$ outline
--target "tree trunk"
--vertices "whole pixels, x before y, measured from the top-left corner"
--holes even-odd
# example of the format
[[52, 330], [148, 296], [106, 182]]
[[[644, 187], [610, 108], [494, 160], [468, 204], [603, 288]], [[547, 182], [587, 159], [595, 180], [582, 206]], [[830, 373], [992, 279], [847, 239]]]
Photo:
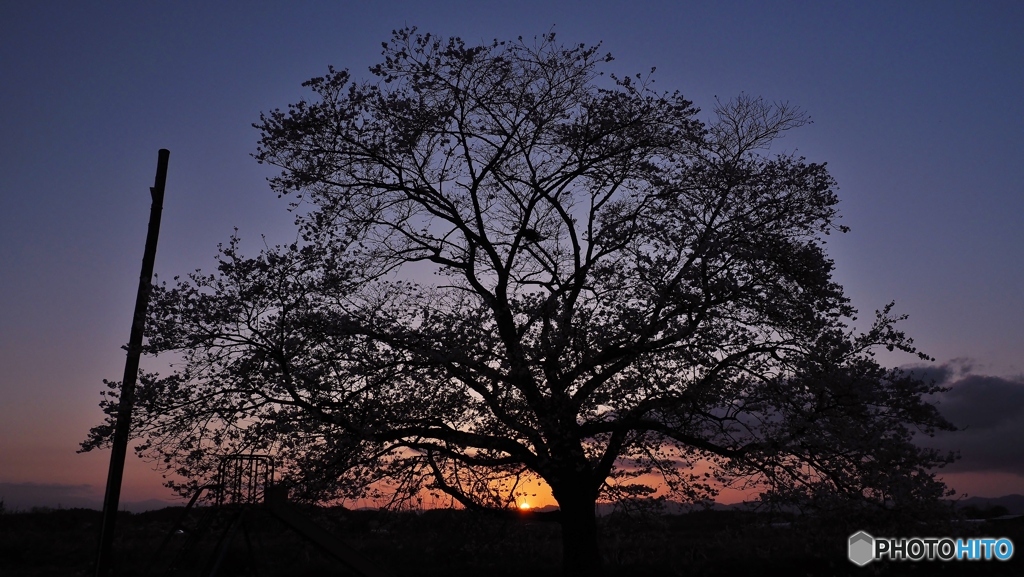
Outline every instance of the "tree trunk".
[[563, 555], [562, 562], [563, 574], [568, 577], [585, 576], [589, 577], [602, 574], [602, 564], [597, 542], [597, 531], [595, 507], [596, 495], [588, 496], [589, 491], [568, 489], [559, 491], [552, 491], [559, 504], [561, 518]]

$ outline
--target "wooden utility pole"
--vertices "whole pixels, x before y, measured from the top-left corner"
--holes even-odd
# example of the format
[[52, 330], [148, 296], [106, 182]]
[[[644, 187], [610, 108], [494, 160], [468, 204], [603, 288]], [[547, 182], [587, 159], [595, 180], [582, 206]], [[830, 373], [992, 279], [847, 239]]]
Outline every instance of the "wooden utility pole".
[[154, 188], [150, 189], [152, 201], [148, 230], [124, 373], [119, 400], [105, 495], [100, 539], [96, 563], [95, 577], [109, 577], [112, 568], [111, 557], [116, 516], [118, 508], [135, 394], [135, 390], [142, 348], [142, 342], [150, 294], [162, 209], [169, 154], [168, 150], [160, 149], [158, 153], [158, 163]]

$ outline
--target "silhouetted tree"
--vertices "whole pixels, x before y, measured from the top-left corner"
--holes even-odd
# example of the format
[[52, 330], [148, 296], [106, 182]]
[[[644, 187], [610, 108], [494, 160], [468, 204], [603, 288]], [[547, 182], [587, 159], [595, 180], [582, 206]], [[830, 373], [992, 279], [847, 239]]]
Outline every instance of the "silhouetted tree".
[[[261, 116], [257, 160], [283, 169], [270, 183], [279, 194], [293, 197], [301, 241], [243, 258], [235, 240], [223, 248], [218, 271], [157, 288], [151, 307], [148, 351], [178, 355], [172, 375], [146, 375], [140, 386], [135, 430], [142, 454], [159, 459], [168, 470], [196, 479], [209, 474], [219, 455], [248, 450], [274, 452], [299, 496], [322, 499], [389, 489], [399, 498], [415, 498], [422, 490], [446, 494], [467, 507], [510, 507], [528, 483], [546, 480], [560, 506], [566, 571], [577, 576], [600, 565], [594, 506], [599, 498], [645, 495], [653, 473], [666, 493], [691, 500], [713, 497], [718, 481], [748, 478], [764, 486], [766, 498], [806, 503], [856, 499], [890, 509], [934, 500], [944, 492], [929, 470], [948, 458], [914, 446], [911, 431], [950, 427], [921, 396], [937, 389], [872, 360], [874, 347], [915, 351], [886, 306], [866, 333], [853, 333], [846, 324], [855, 314], [823, 249], [823, 236], [838, 229], [835, 184], [824, 165], [766, 152], [775, 138], [807, 121], [798, 109], [745, 96], [718, 105], [708, 125], [682, 95], [652, 91], [648, 77], [606, 76], [599, 70], [611, 60], [595, 47], [558, 45], [553, 36], [476, 46], [398, 30], [366, 83], [336, 69], [306, 83], [316, 97]], [[94, 428], [85, 448], [101, 445], [109, 434], [110, 423]], [[111, 383], [107, 411], [116, 405], [117, 383]]]

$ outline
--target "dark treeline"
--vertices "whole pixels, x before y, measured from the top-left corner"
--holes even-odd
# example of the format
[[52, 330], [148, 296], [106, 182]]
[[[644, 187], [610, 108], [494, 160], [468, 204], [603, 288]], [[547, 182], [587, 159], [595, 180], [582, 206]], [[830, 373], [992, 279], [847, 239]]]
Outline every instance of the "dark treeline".
[[[1008, 562], [943, 563], [939, 562], [898, 563], [878, 561], [865, 568], [856, 567], [846, 559], [844, 531], [848, 530], [840, 520], [826, 523], [741, 510], [702, 510], [680, 515], [641, 515], [611, 514], [598, 519], [607, 575], [683, 575], [692, 576], [761, 575], [892, 575], [917, 574], [1020, 575], [1023, 563], [1019, 554]], [[393, 576], [543, 576], [560, 574], [561, 550], [557, 514], [511, 511], [504, 515], [460, 510], [431, 510], [423, 512], [396, 512], [311, 507], [306, 514]], [[100, 518], [99, 511], [79, 509], [39, 510], [34, 513], [0, 514], [0, 576], [42, 576], [89, 575]], [[257, 507], [248, 512], [243, 530], [236, 534], [218, 574], [286, 577], [312, 575], [352, 575], [342, 566]], [[122, 513], [117, 544], [117, 574], [122, 577], [167, 574], [153, 554], [182, 511], [179, 507], [137, 514]], [[1024, 523], [1020, 518], [1003, 522], [953, 523], [924, 531], [929, 534], [1005, 536], [1024, 544]], [[212, 554], [219, 534], [215, 526], [174, 575], [195, 574]]]

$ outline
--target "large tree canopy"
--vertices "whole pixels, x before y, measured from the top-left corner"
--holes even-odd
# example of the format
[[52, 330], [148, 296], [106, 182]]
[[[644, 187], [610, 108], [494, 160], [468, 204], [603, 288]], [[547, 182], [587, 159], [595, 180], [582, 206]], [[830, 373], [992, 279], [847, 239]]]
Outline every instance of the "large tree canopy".
[[[824, 165], [768, 150], [774, 139], [807, 121], [798, 109], [744, 96], [717, 106], [709, 123], [679, 94], [653, 91], [648, 77], [602, 74], [611, 59], [592, 47], [559, 45], [552, 36], [475, 46], [400, 29], [366, 82], [335, 69], [306, 83], [314, 98], [261, 116], [258, 161], [282, 168], [271, 187], [294, 200], [301, 241], [245, 258], [235, 241], [222, 249], [218, 271], [157, 288], [149, 319], [149, 352], [176, 354], [173, 373], [143, 378], [134, 427], [143, 454], [160, 459], [170, 471], [201, 480], [221, 455], [252, 451], [273, 453], [298, 493], [313, 500], [356, 495], [384, 487], [408, 498], [426, 488], [469, 506], [508, 507], [527, 481], [546, 480], [562, 510], [566, 565], [577, 569], [597, 563], [593, 504], [598, 499], [646, 492], [637, 477], [659, 475], [658, 490], [690, 499], [711, 497], [722, 479], [749, 478], [764, 487], [766, 497], [811, 501], [839, 497], [890, 507], [934, 499], [943, 491], [929, 470], [947, 458], [914, 446], [912, 433], [950, 427], [922, 397], [936, 388], [873, 361], [874, 347], [915, 351], [886, 307], [865, 333], [848, 328], [854, 313], [823, 248], [824, 236], [838, 230], [835, 185]], [[85, 447], [100, 446], [109, 434], [110, 423], [95, 428]], [[116, 406], [117, 383], [105, 407]]]

